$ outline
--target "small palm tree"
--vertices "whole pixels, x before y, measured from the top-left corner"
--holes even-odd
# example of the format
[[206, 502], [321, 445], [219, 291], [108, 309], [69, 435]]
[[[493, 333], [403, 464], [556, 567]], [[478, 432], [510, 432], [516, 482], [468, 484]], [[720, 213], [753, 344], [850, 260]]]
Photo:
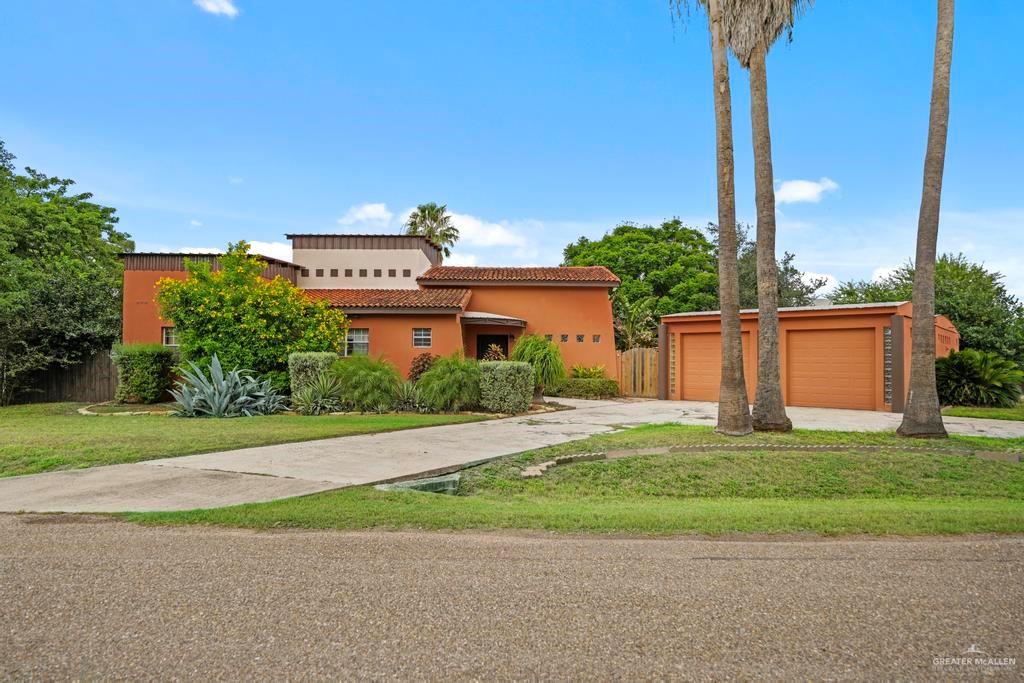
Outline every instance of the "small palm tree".
[[439, 246], [442, 250], [445, 257], [449, 257], [451, 253], [450, 248], [459, 240], [459, 231], [452, 223], [452, 217], [447, 211], [447, 206], [430, 202], [418, 206], [410, 215], [405, 225], [406, 229], [406, 234], [424, 236]]
[[929, 128], [924, 167], [923, 188], [919, 214], [913, 293], [913, 313], [909, 391], [901, 425], [897, 431], [902, 436], [925, 437], [943, 437], [947, 435], [941, 416], [935, 372], [935, 338], [934, 327], [936, 254], [941, 194], [948, 127], [950, 77], [954, 21], [954, 0], [938, 0], [938, 9]]
[[614, 324], [620, 346], [624, 349], [655, 346], [656, 336], [657, 321], [654, 315], [655, 297], [650, 297], [629, 301], [625, 297], [615, 296], [615, 305], [616, 313]]
[[509, 360], [528, 363], [534, 368], [535, 384], [534, 402], [543, 403], [543, 388], [552, 386], [562, 381], [566, 376], [566, 370], [558, 345], [539, 335], [533, 334], [522, 336], [515, 345], [510, 355]]

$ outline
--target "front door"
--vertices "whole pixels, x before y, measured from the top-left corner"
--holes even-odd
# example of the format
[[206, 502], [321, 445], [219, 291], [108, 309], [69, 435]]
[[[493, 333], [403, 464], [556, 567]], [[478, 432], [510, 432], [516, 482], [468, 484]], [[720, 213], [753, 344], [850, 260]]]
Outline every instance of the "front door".
[[478, 335], [477, 340], [476, 359], [482, 359], [491, 345], [496, 345], [501, 348], [503, 354], [507, 357], [509, 349], [508, 340], [508, 335]]

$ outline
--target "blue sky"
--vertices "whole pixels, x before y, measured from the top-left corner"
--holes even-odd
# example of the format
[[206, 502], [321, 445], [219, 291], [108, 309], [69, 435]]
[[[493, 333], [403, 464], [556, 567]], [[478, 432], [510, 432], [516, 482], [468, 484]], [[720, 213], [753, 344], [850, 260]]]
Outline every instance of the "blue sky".
[[[664, 0], [478, 2], [331, 2], [259, 0], [55, 0], [45, 3], [9, 2], [0, 7], [0, 59], [7, 66], [0, 106], [0, 135], [23, 164], [78, 180], [79, 187], [114, 207], [141, 249], [219, 248], [243, 237], [280, 256], [284, 232], [397, 232], [407, 209], [423, 201], [447, 202], [465, 236], [450, 263], [557, 264], [565, 244], [584, 234], [596, 238], [621, 221], [658, 222], [673, 215], [699, 226], [716, 217], [713, 118], [708, 40], [702, 15], [674, 25]], [[769, 57], [769, 82], [781, 248], [795, 251], [800, 268], [840, 279], [870, 278], [913, 254], [929, 102], [935, 6], [931, 0], [821, 0], [796, 28], [793, 44], [779, 43]], [[1024, 136], [1022, 130], [1024, 56], [1018, 45], [1024, 2], [958, 2], [951, 109], [940, 249], [962, 252], [1003, 272], [1013, 292], [1024, 296]], [[746, 73], [732, 63], [738, 216], [753, 223], [754, 213]]]

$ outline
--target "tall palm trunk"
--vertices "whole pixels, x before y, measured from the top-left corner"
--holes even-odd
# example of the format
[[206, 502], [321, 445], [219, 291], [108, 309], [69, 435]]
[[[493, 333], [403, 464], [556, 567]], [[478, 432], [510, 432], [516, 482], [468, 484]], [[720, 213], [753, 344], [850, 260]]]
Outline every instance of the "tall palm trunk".
[[923, 189], [919, 215], [913, 295], [912, 347], [909, 391], [902, 422], [898, 430], [899, 435], [921, 437], [946, 437], [946, 432], [942, 420], [936, 385], [935, 364], [934, 297], [934, 280], [941, 193], [948, 126], [950, 74], [954, 19], [954, 0], [939, 0], [928, 139], [924, 167]]
[[717, 179], [719, 238], [719, 296], [721, 312], [721, 381], [716, 432], [732, 435], [742, 435], [752, 432], [750, 413], [745, 384], [739, 305], [739, 279], [738, 275], [731, 100], [726, 39], [722, 18], [722, 0], [707, 0], [713, 61], [717, 159]]
[[752, 52], [749, 64], [752, 132], [755, 175], [755, 194], [757, 214], [757, 240], [756, 244], [757, 266], [758, 318], [759, 323], [757, 387], [753, 411], [753, 428], [759, 431], [791, 431], [792, 423], [786, 414], [781, 385], [780, 371], [778, 304], [778, 273], [775, 255], [776, 245], [776, 220], [773, 171], [767, 90], [766, 61], [767, 48], [762, 41]]

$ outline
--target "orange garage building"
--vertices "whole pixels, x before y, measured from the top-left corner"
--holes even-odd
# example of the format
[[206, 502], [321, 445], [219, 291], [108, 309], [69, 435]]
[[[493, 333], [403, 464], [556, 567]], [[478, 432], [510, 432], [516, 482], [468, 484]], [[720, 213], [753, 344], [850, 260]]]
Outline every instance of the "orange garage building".
[[[902, 412], [909, 383], [912, 306], [910, 302], [780, 308], [780, 355], [783, 396], [787, 405], [857, 409]], [[663, 317], [659, 330], [660, 368], [659, 397], [679, 400], [717, 401], [720, 381], [720, 317], [718, 311], [676, 314]], [[756, 309], [741, 312], [741, 325], [748, 398], [754, 400], [756, 385], [758, 321]], [[936, 352], [940, 358], [959, 348], [959, 333], [947, 317], [935, 316]]]

